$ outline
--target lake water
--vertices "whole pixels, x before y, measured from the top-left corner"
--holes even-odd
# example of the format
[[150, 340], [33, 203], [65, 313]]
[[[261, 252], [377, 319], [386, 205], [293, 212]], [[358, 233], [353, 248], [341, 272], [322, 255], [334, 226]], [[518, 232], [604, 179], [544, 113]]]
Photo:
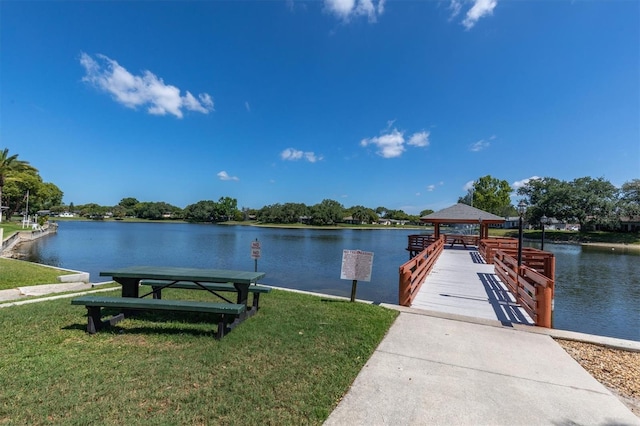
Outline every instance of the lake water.
[[[258, 261], [258, 270], [266, 273], [264, 284], [349, 297], [351, 292], [351, 280], [340, 280], [342, 252], [345, 248], [374, 252], [372, 277], [370, 282], [358, 282], [357, 298], [390, 303], [398, 303], [398, 267], [408, 260], [407, 236], [417, 230], [344, 229], [338, 230], [292, 229], [174, 223], [70, 222], [59, 222], [58, 233], [20, 248], [30, 261], [88, 272], [93, 282], [108, 279], [99, 277], [99, 271], [134, 265], [154, 265], [253, 270], [255, 265], [250, 252], [251, 242], [258, 239], [261, 245], [261, 257]], [[571, 245], [546, 244], [545, 248], [556, 255], [556, 287], [554, 321], [555, 328], [640, 341], [640, 253]]]

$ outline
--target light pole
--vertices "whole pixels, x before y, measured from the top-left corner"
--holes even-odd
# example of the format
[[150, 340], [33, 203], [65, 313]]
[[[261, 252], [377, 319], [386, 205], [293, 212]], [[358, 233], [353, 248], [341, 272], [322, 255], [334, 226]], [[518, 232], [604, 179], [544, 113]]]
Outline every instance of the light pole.
[[519, 215], [519, 227], [518, 250], [518, 257], [517, 262], [519, 268], [522, 263], [522, 256], [523, 234], [523, 216], [526, 210], [526, 205], [523, 199], [518, 204], [517, 208]]
[[542, 228], [541, 250], [544, 251], [544, 247], [545, 231], [546, 224], [547, 224], [549, 220], [548, 219], [545, 214], [540, 219], [540, 220]]

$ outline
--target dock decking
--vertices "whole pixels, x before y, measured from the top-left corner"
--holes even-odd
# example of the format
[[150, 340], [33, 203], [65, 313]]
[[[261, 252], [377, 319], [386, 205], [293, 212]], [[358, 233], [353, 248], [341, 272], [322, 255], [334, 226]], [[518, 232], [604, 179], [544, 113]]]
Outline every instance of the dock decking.
[[534, 324], [533, 320], [515, 301], [513, 296], [494, 272], [494, 265], [486, 264], [476, 248], [452, 248], [446, 247], [435, 264], [433, 269], [426, 279], [412, 303], [410, 307], [484, 319], [497, 320], [503, 323]]

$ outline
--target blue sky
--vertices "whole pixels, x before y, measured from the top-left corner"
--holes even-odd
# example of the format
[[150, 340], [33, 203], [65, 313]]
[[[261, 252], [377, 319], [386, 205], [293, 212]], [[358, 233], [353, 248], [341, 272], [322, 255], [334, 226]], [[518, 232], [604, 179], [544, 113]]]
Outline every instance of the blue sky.
[[640, 176], [640, 3], [634, 0], [590, 1], [464, 0], [403, 1], [345, 0], [323, 1], [0, 1], [0, 145], [36, 167], [44, 181], [56, 184], [64, 193], [64, 203], [114, 205], [127, 196], [143, 201], [164, 201], [180, 207], [225, 196], [237, 198], [239, 207], [259, 208], [273, 203], [300, 202], [311, 206], [329, 197], [345, 205], [401, 209], [411, 214], [448, 207], [465, 194], [468, 183], [486, 174], [508, 181], [515, 188], [530, 178], [549, 176], [568, 181], [582, 176], [603, 177], [617, 186]]

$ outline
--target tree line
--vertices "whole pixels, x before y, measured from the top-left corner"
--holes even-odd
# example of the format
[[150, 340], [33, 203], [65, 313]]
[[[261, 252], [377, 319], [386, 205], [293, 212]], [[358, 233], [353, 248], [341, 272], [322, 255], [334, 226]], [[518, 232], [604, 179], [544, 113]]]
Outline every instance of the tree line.
[[[129, 217], [153, 220], [177, 219], [193, 222], [213, 222], [255, 220], [264, 223], [291, 224], [300, 222], [315, 225], [331, 225], [344, 222], [346, 217], [351, 223], [362, 224], [376, 223], [380, 219], [420, 223], [420, 217], [434, 212], [427, 208], [418, 215], [411, 215], [401, 210], [390, 209], [380, 206], [375, 208], [360, 206], [345, 207], [337, 201], [328, 199], [311, 206], [292, 202], [271, 204], [258, 209], [238, 208], [237, 199], [224, 196], [216, 200], [202, 200], [182, 208], [163, 202], [140, 201], [132, 197], [123, 198], [116, 206], [103, 206], [93, 203], [81, 205], [63, 204], [63, 192], [53, 183], [44, 182], [35, 167], [13, 155], [6, 148], [0, 152], [0, 205], [6, 218], [25, 212], [31, 214], [45, 210], [55, 214], [70, 212], [84, 217], [95, 218], [111, 217], [118, 219]], [[603, 178], [584, 177], [566, 181], [550, 177], [530, 180], [515, 192], [527, 206], [525, 220], [532, 224], [538, 224], [543, 216], [566, 222], [578, 223], [582, 229], [595, 229], [616, 230], [624, 220], [640, 217], [640, 179], [632, 179], [618, 188]], [[518, 212], [512, 201], [514, 190], [507, 181], [487, 175], [479, 178], [458, 201], [503, 217], [517, 216]]]

